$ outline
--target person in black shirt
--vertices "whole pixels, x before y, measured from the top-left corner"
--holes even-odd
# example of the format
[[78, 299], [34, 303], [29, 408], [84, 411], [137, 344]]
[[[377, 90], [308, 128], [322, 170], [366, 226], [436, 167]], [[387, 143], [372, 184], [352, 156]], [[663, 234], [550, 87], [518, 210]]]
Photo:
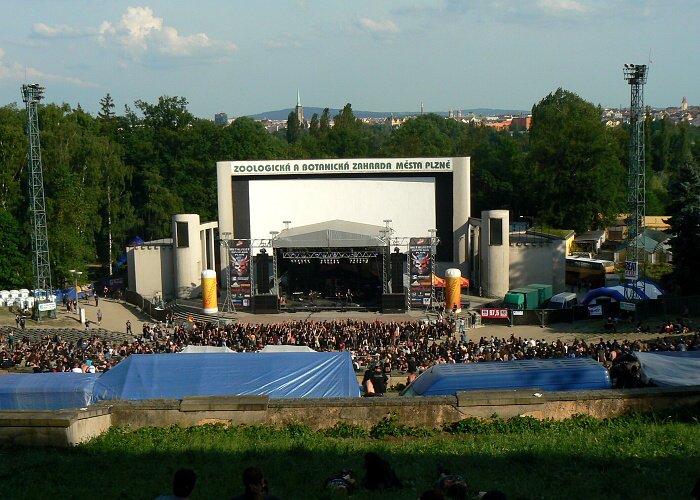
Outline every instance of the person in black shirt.
[[362, 385], [365, 389], [367, 396], [385, 396], [388, 380], [387, 375], [382, 371], [382, 367], [380, 364], [376, 364], [372, 369], [366, 371], [364, 376]]

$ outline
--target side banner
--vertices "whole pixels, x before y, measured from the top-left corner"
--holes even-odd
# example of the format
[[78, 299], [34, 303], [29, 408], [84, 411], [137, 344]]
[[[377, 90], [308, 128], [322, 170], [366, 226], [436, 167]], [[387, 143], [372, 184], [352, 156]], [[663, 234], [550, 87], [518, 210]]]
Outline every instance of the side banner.
[[251, 307], [251, 270], [250, 266], [251, 258], [251, 252], [250, 241], [246, 240], [232, 240], [229, 249], [229, 261], [230, 279], [231, 295], [232, 301], [235, 307], [247, 308]]
[[410, 238], [409, 243], [410, 269], [410, 306], [417, 308], [430, 306], [430, 300], [432, 288], [432, 260], [430, 238]]

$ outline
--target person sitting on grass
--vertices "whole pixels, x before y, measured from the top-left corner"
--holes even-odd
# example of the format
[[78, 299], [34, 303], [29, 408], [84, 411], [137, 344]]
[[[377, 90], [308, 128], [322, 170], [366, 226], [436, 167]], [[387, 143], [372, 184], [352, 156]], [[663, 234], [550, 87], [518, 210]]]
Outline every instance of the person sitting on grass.
[[367, 452], [364, 457], [364, 466], [366, 473], [363, 485], [366, 489], [375, 491], [394, 488], [401, 489], [402, 485], [391, 465], [386, 461], [373, 452]]
[[192, 469], [186, 468], [180, 468], [175, 473], [172, 485], [173, 495], [165, 495], [157, 497], [156, 500], [173, 500], [188, 499], [194, 489], [196, 482], [196, 474]]
[[439, 471], [439, 476], [435, 486], [435, 490], [439, 491], [443, 494], [445, 498], [462, 499], [466, 499], [468, 489], [466, 480], [461, 475], [450, 474], [447, 470], [441, 469]]
[[255, 466], [251, 466], [246, 468], [243, 472], [242, 478], [244, 487], [244, 493], [238, 496], [232, 497], [231, 500], [279, 500], [278, 498], [269, 494], [267, 481], [266, 481], [260, 468]]

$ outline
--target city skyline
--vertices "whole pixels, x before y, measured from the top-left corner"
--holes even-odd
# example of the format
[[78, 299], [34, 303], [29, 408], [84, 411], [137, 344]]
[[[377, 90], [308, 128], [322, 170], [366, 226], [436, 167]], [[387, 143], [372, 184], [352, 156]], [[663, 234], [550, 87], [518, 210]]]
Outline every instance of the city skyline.
[[407, 112], [419, 110], [422, 101], [426, 112], [476, 108], [528, 109], [559, 86], [603, 107], [628, 107], [630, 90], [622, 75], [623, 63], [651, 64], [645, 102], [656, 108], [679, 106], [684, 95], [691, 106], [700, 104], [700, 45], [696, 41], [700, 4], [691, 0], [623, 0], [613, 3], [600, 0], [445, 0], [324, 2], [317, 0], [278, 1], [265, 5], [209, 0], [194, 4], [162, 0], [94, 2], [83, 0], [6, 0], [0, 10], [0, 104], [21, 103], [20, 86], [24, 82], [46, 85], [46, 102], [67, 103], [96, 114], [100, 99], [109, 92], [117, 105], [118, 113], [138, 99], [153, 103], [161, 95], [186, 97], [193, 115], [210, 119], [219, 111], [235, 117], [292, 107], [299, 88], [302, 106], [340, 108], [348, 101], [358, 110]]

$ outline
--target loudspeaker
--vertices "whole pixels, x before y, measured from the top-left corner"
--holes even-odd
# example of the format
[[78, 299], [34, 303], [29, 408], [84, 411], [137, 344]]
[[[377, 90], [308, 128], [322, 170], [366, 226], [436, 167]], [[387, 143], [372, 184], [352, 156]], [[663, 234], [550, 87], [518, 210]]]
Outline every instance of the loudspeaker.
[[405, 254], [395, 252], [391, 254], [390, 260], [391, 264], [391, 285], [392, 292], [397, 293], [403, 293], [403, 288], [404, 284], [403, 279], [403, 263], [405, 259]]
[[252, 302], [252, 312], [256, 314], [272, 314], [279, 313], [278, 300], [277, 296], [273, 295], [254, 295]]
[[269, 260], [269, 256], [264, 248], [260, 252], [260, 254], [255, 258], [257, 259], [256, 266], [256, 275], [255, 275], [258, 293], [261, 294], [268, 294], [270, 291]]
[[382, 313], [400, 313], [406, 311], [406, 299], [405, 294], [382, 294]]

